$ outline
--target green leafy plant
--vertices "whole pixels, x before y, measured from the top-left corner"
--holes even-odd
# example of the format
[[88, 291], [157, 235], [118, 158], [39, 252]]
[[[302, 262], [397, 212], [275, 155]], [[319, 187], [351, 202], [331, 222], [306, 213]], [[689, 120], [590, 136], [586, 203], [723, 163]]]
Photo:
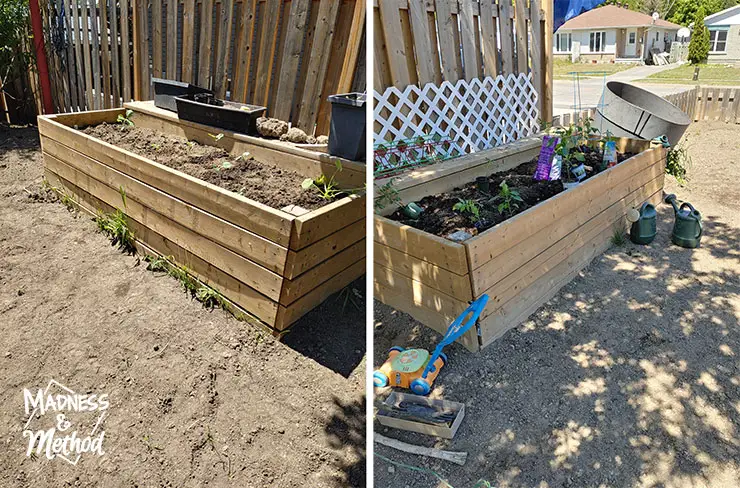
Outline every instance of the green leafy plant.
[[330, 201], [347, 192], [339, 188], [335, 178], [337, 173], [342, 171], [342, 167], [341, 162], [337, 160], [335, 164], [336, 168], [335, 172], [329, 177], [324, 174], [320, 175], [317, 179], [308, 178], [303, 181], [301, 185], [304, 190], [311, 191], [316, 191], [322, 199]]
[[676, 146], [670, 149], [667, 154], [666, 163], [666, 173], [674, 177], [681, 186], [684, 186], [687, 182], [687, 169], [692, 163], [691, 157], [684, 141], [682, 141]]
[[0, 0], [0, 86], [6, 86], [11, 76], [27, 71], [33, 60], [32, 51], [29, 40], [29, 5], [27, 0]]
[[402, 205], [402, 201], [397, 190], [394, 185], [394, 179], [392, 179], [387, 183], [381, 186], [377, 190], [377, 195], [374, 202], [374, 207], [378, 212], [388, 206], [393, 205], [400, 206]]
[[[110, 238], [111, 244], [118, 247], [118, 249], [130, 255], [135, 255], [137, 252], [134, 233], [130, 228], [126, 215], [122, 210], [117, 209], [112, 213], [106, 213], [100, 210], [97, 213], [95, 220], [99, 230]], [[124, 188], [119, 186], [119, 192], [122, 198], [124, 208], [126, 208], [126, 194]]]
[[134, 112], [130, 109], [126, 109], [125, 114], [119, 114], [116, 121], [124, 127], [131, 127], [135, 126], [134, 122], [130, 119]]
[[223, 132], [215, 135], [210, 133], [208, 133], [208, 136], [212, 138], [214, 142], [217, 142], [221, 140], [224, 136]]
[[505, 180], [499, 184], [499, 191], [495, 199], [500, 202], [497, 207], [498, 212], [502, 214], [510, 214], [519, 207], [519, 203], [524, 202], [519, 192], [515, 189], [510, 188]]
[[569, 181], [572, 177], [571, 173], [571, 169], [585, 161], [585, 157], [580, 148], [584, 129], [575, 125], [571, 125], [567, 128], [560, 128], [555, 132], [559, 140], [555, 146], [555, 153], [561, 156], [562, 164], [561, 178], [565, 181]]
[[459, 201], [453, 205], [453, 211], [457, 211], [464, 215], [467, 214], [473, 223], [480, 221], [480, 206], [473, 200], [467, 199], [459, 199]]

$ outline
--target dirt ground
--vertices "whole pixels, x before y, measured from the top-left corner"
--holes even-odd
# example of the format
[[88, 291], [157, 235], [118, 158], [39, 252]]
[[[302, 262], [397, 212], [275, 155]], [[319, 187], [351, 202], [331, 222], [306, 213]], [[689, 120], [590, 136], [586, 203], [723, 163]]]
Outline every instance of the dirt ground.
[[[112, 248], [88, 217], [70, 214], [60, 203], [45, 202], [40, 191], [42, 164], [36, 129], [0, 129], [0, 337], [0, 434], [3, 446], [0, 456], [0, 486], [27, 487], [96, 486], [162, 487], [365, 486], [364, 315], [334, 296], [299, 322], [282, 343], [221, 311], [210, 312], [188, 298], [173, 279], [144, 270], [146, 266]], [[59, 459], [25, 457], [26, 441], [21, 432], [25, 421], [23, 389], [44, 388], [51, 378], [81, 393], [109, 393], [110, 407], [101, 428], [105, 431], [104, 456], [84, 455], [75, 467]], [[351, 286], [364, 293], [362, 279]]]
[[332, 201], [321, 198], [316, 188], [303, 189], [301, 185], [307, 176], [258, 161], [248, 154], [235, 158], [221, 148], [200, 144], [182, 137], [167, 134], [150, 129], [123, 125], [103, 123], [85, 128], [83, 132], [104, 141], [223, 188], [241, 194], [266, 205], [279, 209], [289, 205], [297, 205], [307, 209], [317, 209]]
[[[631, 245], [611, 248], [525, 322], [479, 354], [471, 354], [456, 344], [446, 350], [450, 361], [437, 380], [432, 396], [466, 403], [466, 416], [455, 439], [450, 441], [387, 429], [376, 423], [375, 432], [414, 443], [469, 453], [465, 467], [409, 455], [375, 444], [375, 452], [407, 465], [433, 470], [456, 488], [471, 487], [481, 478], [497, 488], [616, 487], [735, 487], [740, 485], [740, 190], [740, 126], [720, 123], [696, 123], [689, 130], [688, 139], [693, 160], [688, 188], [681, 188], [668, 176], [665, 189], [694, 204], [704, 214], [704, 234], [701, 249], [687, 250], [669, 244], [674, 212], [668, 204], [659, 206], [659, 233], [653, 244], [647, 247]], [[433, 347], [440, 337], [407, 316], [375, 302], [375, 365], [381, 364], [390, 345]], [[430, 471], [414, 471], [375, 458], [375, 486], [392, 488], [443, 486]], [[381, 398], [388, 390], [377, 391]]]

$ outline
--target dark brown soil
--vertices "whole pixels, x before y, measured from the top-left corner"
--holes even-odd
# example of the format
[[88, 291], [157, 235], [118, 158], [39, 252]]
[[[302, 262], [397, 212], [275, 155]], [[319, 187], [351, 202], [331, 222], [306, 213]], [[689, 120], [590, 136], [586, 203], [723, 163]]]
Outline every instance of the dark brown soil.
[[[533, 179], [537, 164], [536, 158], [510, 170], [491, 174], [488, 178], [490, 187], [489, 192], [480, 191], [474, 181], [445, 193], [425, 197], [416, 203], [424, 210], [419, 219], [410, 219], [399, 210], [393, 213], [389, 218], [421, 230], [444, 237], [460, 229], [474, 235], [510, 218], [563, 191], [563, 184], [560, 180], [552, 181], [538, 181]], [[510, 189], [518, 191], [523, 202], [513, 202], [519, 206], [510, 211], [498, 212], [498, 206], [501, 200], [496, 198], [502, 181], [506, 181]], [[453, 210], [453, 206], [462, 200], [473, 200], [480, 208], [480, 220], [474, 221], [469, 213], [463, 213]], [[587, 171], [586, 179], [596, 174], [603, 153], [594, 151], [585, 153], [586, 158], [585, 165], [595, 169]], [[633, 154], [618, 154], [619, 163]]]
[[323, 199], [314, 190], [304, 190], [300, 185], [308, 176], [260, 162], [252, 158], [243, 158], [237, 159], [221, 148], [203, 145], [185, 138], [171, 135], [150, 129], [103, 123], [99, 125], [85, 128], [82, 132], [167, 166], [277, 209], [290, 205], [296, 205], [308, 209], [317, 209], [330, 202]]

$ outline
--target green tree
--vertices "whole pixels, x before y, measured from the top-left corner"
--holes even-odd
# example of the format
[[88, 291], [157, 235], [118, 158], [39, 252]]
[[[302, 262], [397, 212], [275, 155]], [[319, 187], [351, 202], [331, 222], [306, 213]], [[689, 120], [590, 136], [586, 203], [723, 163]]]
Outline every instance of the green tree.
[[693, 64], [698, 64], [706, 61], [710, 46], [709, 35], [709, 31], [704, 23], [704, 19], [706, 15], [704, 7], [700, 7], [697, 11], [694, 20], [694, 25], [689, 46], [688, 59]]
[[0, 0], [0, 82], [5, 82], [10, 74], [17, 68], [24, 68], [31, 59], [30, 53], [23, 51], [22, 46], [23, 38], [27, 33], [29, 5], [27, 0]]

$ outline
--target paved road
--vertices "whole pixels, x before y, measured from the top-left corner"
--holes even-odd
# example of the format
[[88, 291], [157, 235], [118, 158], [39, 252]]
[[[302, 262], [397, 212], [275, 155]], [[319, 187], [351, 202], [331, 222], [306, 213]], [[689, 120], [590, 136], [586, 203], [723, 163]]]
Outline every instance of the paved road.
[[[574, 82], [570, 80], [554, 80], [554, 114], [557, 115], [574, 111]], [[603, 78], [580, 79], [580, 109], [598, 106], [605, 82]], [[607, 76], [605, 81], [615, 81], [630, 82], [641, 79], [658, 72], [674, 68], [675, 64], [666, 66], [639, 66]], [[690, 89], [691, 85], [641, 83], [634, 83], [637, 85], [661, 96], [679, 92]]]

